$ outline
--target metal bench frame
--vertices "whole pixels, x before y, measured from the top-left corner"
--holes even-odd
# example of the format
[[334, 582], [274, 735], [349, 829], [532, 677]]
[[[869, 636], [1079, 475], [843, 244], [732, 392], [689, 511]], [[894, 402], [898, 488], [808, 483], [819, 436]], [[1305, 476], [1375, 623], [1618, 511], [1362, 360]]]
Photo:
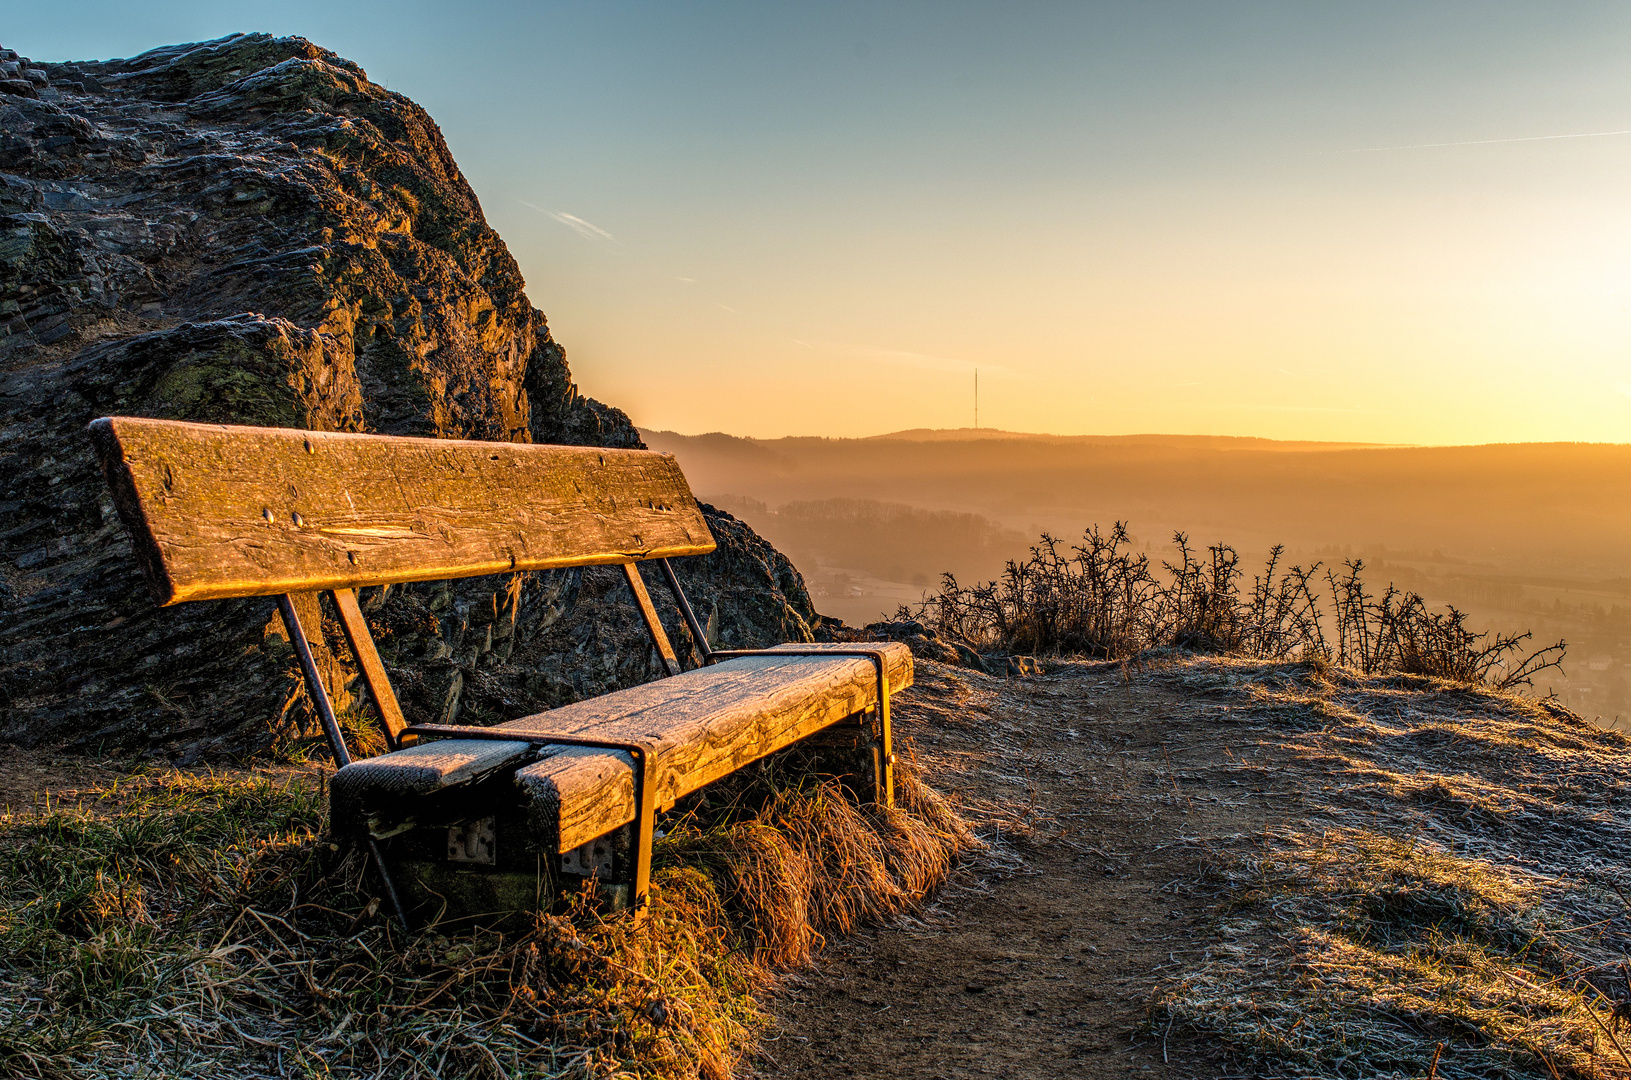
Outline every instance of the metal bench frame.
[[[634, 825], [630, 907], [637, 917], [648, 907], [656, 809], [655, 747], [649, 743], [591, 738], [579, 735], [442, 724], [407, 725], [352, 589], [330, 590], [347, 639], [374, 704], [389, 747], [395, 749], [427, 739], [470, 739], [529, 743], [535, 746], [581, 746], [627, 752], [634, 761], [636, 815]], [[858, 657], [869, 659], [876, 669], [878, 736], [873, 768], [875, 802], [886, 807], [894, 806], [893, 775], [894, 763], [886, 661], [883, 648], [862, 645], [841, 649], [800, 649], [796, 646], [751, 650], [712, 650], [668, 558], [657, 561], [703, 665], [754, 656], [835, 658]], [[341, 730], [291, 594], [278, 596], [278, 609], [300, 663], [306, 686], [338, 769], [354, 761]], [[666, 676], [676, 675], [682, 669], [635, 562], [622, 564], [638, 609]], [[366, 842], [394, 916], [406, 930], [411, 923], [378, 840], [371, 837]]]
[[[514, 741], [542, 783], [552, 764], [544, 746], [601, 748], [633, 759], [633, 785], [618, 777], [617, 810], [580, 825], [580, 833], [632, 839], [633, 853], [611, 861], [612, 893], [638, 911], [647, 903], [655, 815], [663, 792], [689, 792], [767, 751], [751, 742], [757, 728], [687, 728], [700, 743], [679, 742], [626, 725], [603, 728], [613, 739], [547, 729], [573, 726], [572, 715], [543, 713], [497, 728], [407, 723], [357, 599], [360, 587], [592, 565], [621, 565], [665, 677], [682, 671], [637, 564], [657, 561], [703, 666], [746, 656], [869, 658], [878, 676], [874, 698], [861, 665], [803, 665], [810, 695], [843, 683], [840, 697], [801, 698], [798, 707], [817, 709], [803, 721], [773, 693], [782, 672], [763, 680], [750, 664], [719, 675], [721, 685], [740, 678], [760, 687], [747, 696], [796, 725], [775, 734], [777, 749], [851, 719], [876, 715], [876, 731], [849, 744], [856, 757], [842, 773], [871, 775], [871, 799], [887, 807], [893, 799], [888, 667], [902, 646], [788, 646], [767, 650], [713, 651], [668, 559], [717, 550], [711, 530], [673, 456], [650, 451], [362, 434], [184, 422], [125, 416], [95, 419], [86, 430], [157, 605], [253, 596], [274, 596], [314, 709], [339, 771], [331, 795], [354, 762], [312, 651], [321, 625], [302, 626], [300, 607], [328, 592], [391, 751], [433, 739]], [[394, 913], [406, 923], [406, 912], [386, 859], [392, 833], [368, 828], [366, 841]], [[710, 734], [745, 736], [749, 741], [697, 772], [684, 763], [689, 752], [712, 747]], [[555, 835], [551, 879], [583, 867], [583, 846], [562, 852]], [[688, 695], [677, 685], [665, 697], [676, 718], [690, 707]], [[396, 760], [352, 772], [353, 778], [398, 774]], [[453, 747], [410, 757], [459, 758], [468, 748]], [[608, 695], [606, 712], [618, 712], [617, 695]], [[602, 879], [598, 858], [589, 876]]]

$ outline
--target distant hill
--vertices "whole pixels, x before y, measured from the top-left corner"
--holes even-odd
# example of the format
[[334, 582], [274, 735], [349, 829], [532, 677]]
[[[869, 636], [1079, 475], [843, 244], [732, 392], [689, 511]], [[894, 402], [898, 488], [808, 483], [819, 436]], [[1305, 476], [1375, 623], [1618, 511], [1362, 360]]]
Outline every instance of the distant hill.
[[1069, 539], [1088, 523], [1128, 520], [1139, 537], [1163, 543], [1173, 529], [1185, 529], [1200, 543], [1224, 539], [1252, 549], [1283, 541], [1295, 547], [1440, 551], [1525, 572], [1611, 577], [1631, 574], [1631, 445], [1566, 443], [1433, 447], [1364, 446], [1187, 436], [1062, 437], [982, 432], [910, 431], [863, 439], [787, 438], [761, 441], [720, 434], [688, 436], [662, 431], [641, 432], [648, 445], [677, 455], [699, 494], [747, 496], [769, 504], [847, 498], [979, 514], [1012, 529], [1048, 528]]
[[869, 437], [868, 440], [894, 440], [918, 442], [951, 442], [993, 440], [1024, 440], [1063, 444], [1098, 445], [1145, 445], [1225, 450], [1246, 449], [1274, 451], [1309, 451], [1375, 448], [1393, 444], [1284, 441], [1253, 437], [1142, 434], [1064, 436], [1040, 433], [1020, 433], [989, 429], [959, 428], [955, 429], [911, 429]]
[[862, 623], [914, 601], [948, 569], [964, 581], [989, 579], [1045, 528], [1069, 546], [1088, 524], [1127, 520], [1139, 547], [1157, 561], [1170, 556], [1171, 533], [1182, 529], [1194, 544], [1231, 543], [1244, 555], [1247, 584], [1270, 544], [1285, 543], [1292, 561], [1333, 565], [1363, 557], [1377, 589], [1391, 582], [1471, 613], [1479, 627], [1533, 629], [1538, 639], [1570, 641], [1569, 678], [1547, 683], [1591, 715], [1631, 716], [1631, 446], [1614, 444], [1503, 444], [1451, 447], [1380, 446], [1163, 435], [1067, 437], [967, 430], [905, 431], [864, 439], [753, 439], [643, 432], [647, 444], [676, 454], [695, 488], [773, 539], [808, 576], [819, 610]]

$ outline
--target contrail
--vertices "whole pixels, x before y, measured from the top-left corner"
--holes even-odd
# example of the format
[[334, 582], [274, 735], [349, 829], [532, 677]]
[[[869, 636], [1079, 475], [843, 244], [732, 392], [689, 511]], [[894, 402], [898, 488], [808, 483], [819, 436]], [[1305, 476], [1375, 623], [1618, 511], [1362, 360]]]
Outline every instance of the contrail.
[[522, 204], [570, 228], [586, 238], [593, 239], [600, 238], [615, 244], [619, 243], [610, 232], [575, 215], [562, 211], [554, 211], [523, 200], [516, 200]]
[[1356, 153], [1425, 148], [1434, 148], [1458, 146], [1483, 145], [1600, 137], [1624, 135], [1631, 135], [1631, 129], [1541, 136], [1412, 144], [1351, 149], [1345, 152]]

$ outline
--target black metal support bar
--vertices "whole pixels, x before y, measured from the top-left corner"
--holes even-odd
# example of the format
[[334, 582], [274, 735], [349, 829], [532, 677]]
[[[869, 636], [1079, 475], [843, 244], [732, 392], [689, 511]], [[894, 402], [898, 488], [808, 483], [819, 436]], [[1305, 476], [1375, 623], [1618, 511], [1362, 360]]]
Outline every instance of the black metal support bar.
[[877, 770], [877, 802], [892, 809], [894, 805], [893, 772], [895, 757], [893, 752], [886, 661], [883, 648], [857, 647], [831, 650], [799, 649], [725, 650], [711, 652], [711, 662], [744, 657], [805, 657], [828, 658], [860, 657], [870, 659], [875, 667], [878, 691], [879, 739], [880, 746]]
[[383, 852], [377, 839], [370, 837], [368, 841], [370, 853], [392, 910], [402, 928], [406, 931], [410, 929], [406, 911], [387, 867]]
[[341, 732], [330, 700], [322, 683], [309, 642], [293, 604], [293, 598], [289, 593], [278, 596], [279, 611], [301, 666], [306, 684], [329, 744], [337, 769], [350, 764], [352, 759]]
[[706, 638], [705, 630], [699, 621], [683, 591], [676, 573], [668, 558], [658, 560], [666, 583], [674, 598], [695, 645], [703, 666], [712, 663], [712, 653]]
[[[337, 769], [350, 764], [352, 760], [329, 698], [321, 680], [309, 642], [300, 621], [290, 593], [278, 596], [279, 611], [300, 663], [307, 688], [328, 739]], [[393, 912], [405, 930], [409, 927], [407, 917], [377, 841], [370, 839], [369, 844], [371, 854]]]
[[403, 733], [421, 738], [445, 738], [524, 742], [539, 746], [579, 746], [627, 752], [634, 759], [635, 771], [636, 830], [634, 868], [629, 909], [642, 917], [649, 901], [651, 860], [655, 829], [655, 810], [658, 799], [655, 784], [655, 747], [645, 743], [541, 732], [518, 732], [501, 728], [430, 724], [409, 726]]

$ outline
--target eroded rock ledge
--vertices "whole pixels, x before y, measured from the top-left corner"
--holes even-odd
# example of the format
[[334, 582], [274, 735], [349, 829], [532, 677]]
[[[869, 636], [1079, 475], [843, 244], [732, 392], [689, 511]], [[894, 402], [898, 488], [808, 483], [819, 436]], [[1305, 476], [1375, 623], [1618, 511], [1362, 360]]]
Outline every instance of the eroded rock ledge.
[[[0, 49], [0, 600], [0, 741], [151, 747], [180, 758], [247, 751], [305, 724], [303, 694], [269, 601], [249, 600], [154, 610], [142, 587], [82, 432], [88, 420], [107, 413], [401, 434], [636, 447], [641, 442], [624, 413], [578, 394], [561, 348], [429, 116], [411, 101], [371, 83], [359, 66], [303, 39], [253, 34], [155, 50], [127, 60], [41, 65]], [[649, 678], [651, 656], [617, 573], [592, 569], [371, 592], [365, 599], [409, 712], [421, 719], [500, 719]], [[689, 590], [726, 645], [808, 639], [819, 621], [797, 572], [777, 551], [728, 514], [711, 515], [721, 551], [681, 569]], [[346, 656], [326, 654], [324, 665], [340, 703], [352, 700]]]

